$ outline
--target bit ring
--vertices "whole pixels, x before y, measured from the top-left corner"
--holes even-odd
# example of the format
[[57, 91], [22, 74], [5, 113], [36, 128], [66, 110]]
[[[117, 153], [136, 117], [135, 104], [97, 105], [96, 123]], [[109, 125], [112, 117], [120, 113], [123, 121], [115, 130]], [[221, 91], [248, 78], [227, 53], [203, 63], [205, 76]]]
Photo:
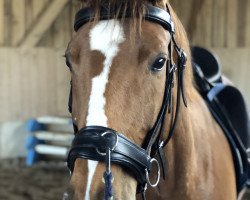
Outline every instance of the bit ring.
[[157, 178], [155, 183], [153, 183], [150, 181], [148, 169], [144, 170], [146, 171], [146, 176], [147, 184], [151, 186], [151, 187], [155, 187], [159, 184], [160, 178], [160, 166], [158, 161], [154, 158], [152, 158], [150, 162], [152, 166], [153, 163], [155, 163], [157, 167]]

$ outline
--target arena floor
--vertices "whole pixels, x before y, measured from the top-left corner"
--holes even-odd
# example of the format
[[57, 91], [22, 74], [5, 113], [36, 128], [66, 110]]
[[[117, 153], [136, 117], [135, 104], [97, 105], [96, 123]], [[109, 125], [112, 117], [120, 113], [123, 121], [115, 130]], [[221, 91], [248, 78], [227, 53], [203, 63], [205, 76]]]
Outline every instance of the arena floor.
[[[32, 167], [26, 167], [23, 160], [16, 159], [14, 160], [0, 160], [0, 200], [61, 200], [64, 192], [66, 190], [67, 184], [69, 181], [69, 174], [68, 170], [63, 162], [41, 162], [37, 164]], [[250, 200], [250, 190], [240, 199], [243, 200]]]
[[63, 194], [67, 186], [69, 179], [69, 173], [64, 163], [54, 162], [47, 163], [43, 162], [38, 164], [33, 167], [26, 167], [23, 160], [17, 160], [0, 160], [0, 200], [58, 200], [62, 199]]

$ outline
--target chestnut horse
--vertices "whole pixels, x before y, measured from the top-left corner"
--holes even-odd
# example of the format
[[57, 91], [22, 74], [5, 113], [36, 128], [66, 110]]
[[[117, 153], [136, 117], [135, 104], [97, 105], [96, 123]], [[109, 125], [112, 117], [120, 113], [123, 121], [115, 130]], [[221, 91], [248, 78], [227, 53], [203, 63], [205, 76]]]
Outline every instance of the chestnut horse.
[[[178, 46], [185, 50], [188, 58], [184, 75], [185, 91], [188, 104], [186, 108], [182, 102], [179, 106], [179, 115], [173, 136], [164, 149], [166, 160], [166, 179], [161, 178], [157, 187], [147, 189], [146, 194], [146, 199], [169, 200], [233, 200], [237, 199], [236, 180], [233, 160], [228, 142], [219, 126], [211, 115], [203, 99], [194, 87], [190, 55], [189, 43], [184, 28], [167, 0], [109, 0], [83, 0], [84, 6], [91, 7], [95, 12], [95, 19], [86, 23], [78, 29], [69, 44], [66, 53], [67, 64], [70, 69], [72, 80], [72, 118], [77, 130], [89, 126], [98, 126], [107, 127], [121, 133], [138, 146], [142, 146], [146, 135], [154, 125], [161, 108], [164, 95], [165, 81], [170, 77], [166, 77], [166, 64], [169, 56], [177, 63], [178, 54], [174, 51], [169, 53], [169, 44], [171, 40], [171, 34], [159, 24], [144, 19], [145, 5], [149, 4], [165, 10], [169, 9], [173, 21], [175, 25], [175, 39]], [[68, 191], [64, 199], [98, 200], [104, 198], [104, 188], [103, 173], [106, 169], [105, 163], [98, 161], [88, 160], [77, 158], [74, 163], [74, 170], [72, 174]], [[134, 175], [128, 169], [112, 163], [111, 170], [114, 178], [112, 181], [113, 199], [126, 200], [142, 199], [137, 194], [137, 181]], [[105, 20], [99, 20], [100, 15], [99, 8], [104, 4], [118, 8], [115, 16]], [[163, 139], [168, 138], [171, 120], [167, 112], [163, 131]], [[131, 17], [119, 16], [125, 7], [131, 9]], [[177, 97], [176, 84], [173, 88], [173, 97]], [[173, 98], [173, 108], [177, 103], [177, 99]], [[156, 174], [153, 169], [151, 174]]]

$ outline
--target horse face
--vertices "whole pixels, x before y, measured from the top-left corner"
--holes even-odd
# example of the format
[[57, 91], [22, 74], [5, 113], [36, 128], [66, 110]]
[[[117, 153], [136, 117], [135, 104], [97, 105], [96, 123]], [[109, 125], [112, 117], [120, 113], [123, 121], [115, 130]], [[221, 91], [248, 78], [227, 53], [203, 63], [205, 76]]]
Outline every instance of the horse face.
[[[117, 131], [122, 133], [137, 144], [141, 145], [147, 132], [151, 129], [157, 117], [161, 106], [164, 93], [166, 74], [166, 64], [168, 56], [168, 47], [170, 40], [170, 34], [159, 25], [145, 21], [142, 22], [142, 31], [141, 35], [135, 36], [135, 43], [131, 42], [130, 29], [129, 22], [125, 20], [122, 24], [119, 20], [111, 20], [107, 21], [100, 21], [94, 24], [89, 23], [85, 25], [78, 31], [69, 44], [66, 54], [68, 64], [70, 68], [72, 78], [73, 104], [72, 117], [79, 130], [85, 126], [90, 126], [95, 125], [109, 127]], [[104, 184], [102, 179], [105, 166], [103, 163], [94, 161], [77, 159], [75, 163], [74, 171], [71, 179], [69, 193], [70, 199], [102, 199], [104, 195]], [[137, 183], [133, 176], [127, 171], [119, 166], [112, 166], [111, 168], [114, 178], [113, 185], [114, 199], [128, 199], [132, 200], [136, 198], [136, 189]]]

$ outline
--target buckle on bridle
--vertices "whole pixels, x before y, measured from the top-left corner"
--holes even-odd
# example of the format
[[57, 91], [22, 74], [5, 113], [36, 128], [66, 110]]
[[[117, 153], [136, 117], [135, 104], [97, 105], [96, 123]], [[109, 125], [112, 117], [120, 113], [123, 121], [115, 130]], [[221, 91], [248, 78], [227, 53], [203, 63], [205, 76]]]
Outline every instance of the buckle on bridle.
[[109, 134], [114, 135], [116, 139], [115, 138], [115, 142], [113, 146], [107, 146], [105, 150], [105, 152], [102, 152], [100, 149], [96, 148], [96, 152], [100, 155], [102, 156], [106, 156], [107, 154], [107, 150], [111, 151], [112, 152], [116, 147], [118, 143], [118, 136], [115, 132], [109, 131], [102, 133], [101, 136], [104, 137]]
[[157, 178], [155, 183], [152, 183], [149, 177], [149, 173], [148, 169], [145, 169], [146, 173], [146, 176], [147, 184], [152, 187], [156, 187], [159, 183], [160, 179], [160, 166], [158, 161], [154, 158], [152, 158], [150, 162], [152, 166], [154, 163], [155, 163], [157, 167]]

